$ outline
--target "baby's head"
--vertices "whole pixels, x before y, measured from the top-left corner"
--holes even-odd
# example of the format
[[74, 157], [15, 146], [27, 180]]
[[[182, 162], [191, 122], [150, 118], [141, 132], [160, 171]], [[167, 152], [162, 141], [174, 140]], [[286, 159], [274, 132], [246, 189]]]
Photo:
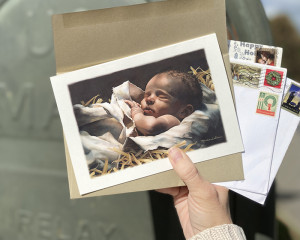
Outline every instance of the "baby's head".
[[145, 90], [145, 94], [144, 99], [140, 102], [145, 115], [157, 117], [168, 114], [177, 117], [180, 121], [191, 114], [196, 110], [199, 109], [202, 104], [202, 90], [197, 78], [187, 73], [175, 70], [172, 70], [164, 72], [155, 75], [148, 83]]

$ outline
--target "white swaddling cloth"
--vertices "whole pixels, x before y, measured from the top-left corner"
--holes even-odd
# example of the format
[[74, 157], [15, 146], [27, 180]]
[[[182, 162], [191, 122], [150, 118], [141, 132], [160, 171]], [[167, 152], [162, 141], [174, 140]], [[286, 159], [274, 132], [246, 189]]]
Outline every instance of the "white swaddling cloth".
[[[222, 125], [219, 109], [214, 92], [206, 88], [203, 84], [204, 106], [203, 110], [197, 110], [187, 117], [178, 125], [164, 132], [154, 136], [140, 136], [132, 137], [132, 134], [135, 129], [135, 125], [131, 117], [131, 109], [123, 100], [132, 100], [129, 91], [129, 80], [113, 89], [110, 103], [97, 103], [86, 107], [80, 104], [74, 105], [74, 111], [80, 131], [82, 144], [86, 155], [88, 165], [98, 164], [102, 165], [106, 159], [110, 164], [119, 157], [117, 153], [110, 148], [117, 148], [123, 150], [129, 139], [139, 146], [144, 151], [160, 148], [169, 148], [185, 140], [187, 145], [193, 143], [195, 148], [199, 148], [209, 146], [211, 141], [221, 138], [225, 141], [225, 136], [223, 132], [215, 133]], [[216, 136], [217, 133], [221, 136]]]

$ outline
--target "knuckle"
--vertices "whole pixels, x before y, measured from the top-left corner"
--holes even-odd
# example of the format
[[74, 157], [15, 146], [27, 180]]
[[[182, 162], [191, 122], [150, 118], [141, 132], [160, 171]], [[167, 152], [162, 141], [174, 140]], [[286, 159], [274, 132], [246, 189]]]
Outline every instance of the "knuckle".
[[186, 183], [192, 182], [195, 178], [199, 177], [198, 172], [198, 170], [194, 167], [192, 168], [186, 168], [184, 172], [183, 170], [182, 180]]

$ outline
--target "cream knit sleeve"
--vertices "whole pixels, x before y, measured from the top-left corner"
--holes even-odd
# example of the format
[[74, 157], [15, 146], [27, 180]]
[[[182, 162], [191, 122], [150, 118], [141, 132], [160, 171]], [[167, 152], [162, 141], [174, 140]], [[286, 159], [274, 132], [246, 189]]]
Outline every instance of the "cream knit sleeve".
[[190, 240], [246, 240], [245, 233], [244, 235], [243, 229], [236, 225], [232, 224], [226, 224], [222, 225], [207, 229], [201, 232], [189, 239]]

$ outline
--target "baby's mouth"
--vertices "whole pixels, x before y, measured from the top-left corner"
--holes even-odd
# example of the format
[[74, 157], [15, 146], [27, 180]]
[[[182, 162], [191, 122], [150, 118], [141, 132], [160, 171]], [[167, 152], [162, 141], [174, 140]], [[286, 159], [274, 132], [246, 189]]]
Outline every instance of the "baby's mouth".
[[144, 114], [147, 115], [153, 115], [155, 111], [152, 109], [148, 107], [147, 106], [144, 110]]

